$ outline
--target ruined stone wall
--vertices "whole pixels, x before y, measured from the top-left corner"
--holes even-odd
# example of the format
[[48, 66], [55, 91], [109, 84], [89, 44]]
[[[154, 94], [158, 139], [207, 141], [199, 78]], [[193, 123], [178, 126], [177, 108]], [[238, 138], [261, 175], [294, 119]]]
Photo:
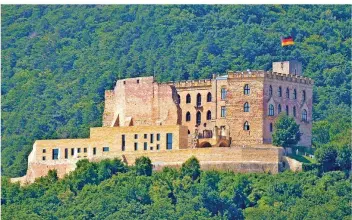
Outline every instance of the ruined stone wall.
[[128, 126], [137, 125], [135, 126], [144, 125], [176, 125], [180, 123], [179, 115], [180, 109], [176, 103], [176, 94], [175, 90], [172, 86], [165, 84], [159, 84], [155, 82], [153, 77], [141, 77], [139, 78], [126, 79], [117, 81], [116, 85], [112, 93], [110, 90], [106, 94], [105, 107], [104, 111], [103, 124], [105, 126]]
[[[281, 112], [286, 115], [286, 105], [288, 108], [288, 115], [294, 117], [296, 121], [296, 123], [300, 125], [300, 130], [302, 134], [301, 140], [297, 145], [307, 146], [311, 146], [311, 140], [312, 136], [311, 132], [312, 126], [312, 93], [313, 81], [309, 79], [305, 78], [301, 76], [295, 76], [282, 74], [270, 73], [266, 73], [265, 77], [264, 90], [264, 143], [271, 143], [272, 139], [272, 132], [270, 132], [270, 123], [275, 124], [275, 121], [279, 113], [278, 110], [279, 103], [281, 106]], [[307, 110], [308, 116], [308, 121], [306, 122], [302, 121], [302, 113], [304, 109]], [[271, 103], [274, 107], [274, 116], [269, 116], [269, 106]], [[306, 101], [303, 100], [303, 90], [306, 94]], [[280, 86], [282, 95], [279, 97], [278, 91]], [[287, 99], [286, 92], [287, 87], [289, 90], [289, 96]], [[294, 90], [296, 89], [297, 99], [294, 98]], [[269, 91], [270, 85], [272, 89], [272, 95], [270, 95]], [[296, 117], [293, 113], [294, 106], [296, 110]]]
[[[230, 135], [233, 145], [254, 145], [263, 144], [263, 92], [264, 80], [263, 73], [245, 73], [238, 72], [234, 73], [229, 73], [228, 84], [228, 90], [226, 106], [227, 110], [226, 120], [230, 129]], [[249, 112], [244, 112], [244, 104], [248, 101], [250, 108]], [[246, 84], [250, 87], [250, 91], [248, 95], [244, 94], [244, 88]], [[244, 125], [246, 121], [249, 123], [250, 129], [248, 130], [244, 130]]]

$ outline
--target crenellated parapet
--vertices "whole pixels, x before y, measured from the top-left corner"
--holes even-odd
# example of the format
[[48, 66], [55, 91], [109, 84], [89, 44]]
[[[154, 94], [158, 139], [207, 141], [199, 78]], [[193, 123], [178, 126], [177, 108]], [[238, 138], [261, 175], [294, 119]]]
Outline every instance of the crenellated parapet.
[[263, 78], [274, 79], [284, 81], [299, 83], [311, 85], [315, 84], [314, 83], [314, 82], [311, 78], [305, 77], [299, 75], [285, 74], [275, 72], [271, 72], [262, 70], [254, 70], [250, 71], [242, 71], [244, 72], [239, 71], [233, 72], [235, 71], [229, 71], [228, 74], [228, 78], [230, 79], [243, 78]]
[[211, 87], [212, 85], [212, 79], [205, 79], [201, 80], [190, 80], [175, 82], [167, 82], [166, 84], [175, 86], [178, 89], [196, 88], [203, 87]]

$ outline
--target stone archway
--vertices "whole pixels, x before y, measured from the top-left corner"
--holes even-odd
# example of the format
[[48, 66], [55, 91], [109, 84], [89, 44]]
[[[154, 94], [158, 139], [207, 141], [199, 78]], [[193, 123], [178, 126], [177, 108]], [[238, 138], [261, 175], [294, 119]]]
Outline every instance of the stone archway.
[[212, 147], [212, 146], [209, 142], [205, 141], [199, 144], [199, 148], [203, 148]]

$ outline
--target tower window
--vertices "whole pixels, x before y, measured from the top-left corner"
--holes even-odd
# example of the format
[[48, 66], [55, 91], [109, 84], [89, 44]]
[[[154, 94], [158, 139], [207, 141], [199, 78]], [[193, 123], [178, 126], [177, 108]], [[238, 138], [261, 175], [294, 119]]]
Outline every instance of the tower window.
[[96, 147], [94, 147], [93, 150], [93, 155], [96, 155]]
[[307, 121], [307, 111], [304, 109], [302, 113], [302, 121], [308, 122]]
[[280, 114], [282, 110], [281, 108], [281, 104], [278, 104], [278, 114]]
[[273, 124], [271, 122], [269, 126], [270, 132], [273, 132]]
[[157, 137], [157, 141], [160, 141], [160, 134], [158, 132]]
[[137, 151], [138, 149], [138, 143], [134, 143], [134, 150]]
[[269, 116], [274, 116], [274, 107], [271, 103], [269, 106]]
[[109, 147], [103, 147], [103, 152], [109, 152]]
[[211, 111], [209, 109], [207, 112], [207, 120], [211, 120]]
[[221, 106], [221, 117], [226, 117], [226, 107], [225, 106]]
[[294, 89], [293, 94], [293, 98], [296, 99], [297, 99], [297, 93], [296, 89]]
[[68, 159], [68, 148], [65, 148], [65, 154], [64, 157], [65, 155], [65, 159]]
[[190, 121], [191, 120], [191, 116], [190, 112], [187, 112], [186, 115], [186, 121]]
[[154, 141], [154, 134], [150, 134], [150, 143], [153, 143]]
[[244, 124], [244, 130], [249, 131], [250, 130], [250, 126], [247, 120]]
[[250, 106], [247, 101], [244, 105], [244, 112], [249, 112], [250, 110]]
[[147, 150], [147, 142], [144, 142], [144, 150]]
[[303, 102], [307, 101], [306, 100], [306, 94], [305, 90], [303, 90], [302, 97]]
[[196, 121], [197, 125], [200, 125], [201, 123], [201, 113], [199, 110], [196, 115]]
[[190, 94], [187, 94], [186, 99], [186, 103], [191, 103], [191, 98]]
[[210, 92], [207, 94], [207, 102], [211, 102], [212, 100], [212, 96]]
[[227, 93], [226, 88], [221, 88], [221, 100], [225, 100], [226, 99]]
[[197, 96], [197, 105], [198, 107], [201, 106], [201, 94], [198, 93]]
[[294, 105], [293, 110], [293, 116], [296, 117], [296, 107]]
[[270, 84], [269, 89], [269, 95], [272, 96], [272, 91], [273, 93], [272, 87]]
[[250, 93], [250, 89], [248, 84], [247, 83], [244, 87], [244, 93], [245, 95], [249, 95]]
[[278, 89], [278, 96], [281, 97], [282, 97], [282, 90], [281, 85]]
[[289, 108], [287, 104], [286, 107], [286, 115], [289, 115]]
[[286, 91], [286, 98], [289, 98], [289, 88], [287, 88]]

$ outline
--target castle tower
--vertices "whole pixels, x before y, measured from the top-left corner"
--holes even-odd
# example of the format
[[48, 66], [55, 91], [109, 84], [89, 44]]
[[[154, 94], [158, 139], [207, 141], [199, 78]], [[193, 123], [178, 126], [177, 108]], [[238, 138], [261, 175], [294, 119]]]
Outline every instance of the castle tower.
[[302, 74], [302, 63], [296, 60], [292, 60], [288, 61], [272, 62], [272, 71], [275, 72], [285, 74], [289, 74], [301, 76]]

